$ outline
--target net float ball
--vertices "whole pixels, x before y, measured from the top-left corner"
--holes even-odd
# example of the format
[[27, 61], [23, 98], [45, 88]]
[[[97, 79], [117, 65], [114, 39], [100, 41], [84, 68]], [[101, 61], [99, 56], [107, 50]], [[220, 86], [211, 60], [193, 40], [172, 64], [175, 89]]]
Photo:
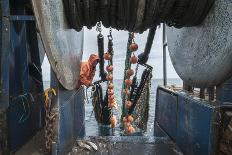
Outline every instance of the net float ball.
[[132, 80], [131, 79], [127, 79], [126, 78], [125, 83], [127, 86], [131, 86], [132, 84]]
[[114, 87], [113, 83], [109, 83], [108, 85], [108, 89], [113, 89]]
[[128, 109], [132, 106], [132, 102], [130, 101], [126, 101], [126, 108]]
[[108, 80], [106, 81], [112, 81], [113, 79], [113, 78], [112, 74], [108, 74], [110, 75], [107, 75], [106, 79]]
[[114, 100], [115, 96], [114, 98], [114, 95], [109, 95], [109, 100]]
[[108, 105], [109, 108], [114, 108], [116, 106], [115, 103], [116, 102], [112, 102], [109, 104]]
[[134, 119], [130, 114], [127, 118], [128, 122], [132, 122], [131, 123], [135, 120]]
[[114, 101], [112, 105], [112, 108], [118, 109], [118, 106], [116, 101]]
[[123, 117], [123, 122], [128, 122], [127, 119], [127, 117]]
[[108, 98], [108, 103], [110, 104], [115, 102], [115, 101], [114, 97], [113, 99]]
[[123, 93], [126, 95], [130, 95], [130, 92], [128, 88], [127, 88], [125, 89], [124, 89]]
[[133, 64], [136, 64], [138, 62], [138, 58], [134, 55], [130, 58], [130, 62]]
[[112, 56], [107, 52], [105, 53], [104, 54], [104, 59], [107, 60], [111, 60]]
[[108, 89], [108, 95], [114, 95], [114, 90], [112, 89]]
[[134, 52], [138, 50], [138, 44], [134, 43], [132, 43], [129, 48], [131, 52]]
[[124, 122], [124, 128], [126, 128], [126, 129], [130, 126], [131, 126], [130, 122]]
[[113, 70], [113, 66], [112, 65], [108, 65], [106, 68], [106, 69], [108, 72], [112, 72]]
[[135, 131], [134, 127], [131, 125], [127, 127], [127, 133], [130, 135], [134, 133]]
[[128, 69], [126, 72], [127, 77], [129, 77], [133, 75], [134, 75], [134, 70], [132, 69]]
[[111, 116], [110, 121], [111, 123], [111, 127], [114, 128], [116, 127], [117, 121], [117, 120], [116, 116], [112, 115], [114, 116]]

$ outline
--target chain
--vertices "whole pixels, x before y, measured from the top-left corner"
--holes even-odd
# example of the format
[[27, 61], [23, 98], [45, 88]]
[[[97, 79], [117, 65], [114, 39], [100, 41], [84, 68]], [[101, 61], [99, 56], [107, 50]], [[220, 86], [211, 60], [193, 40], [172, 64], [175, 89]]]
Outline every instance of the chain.
[[51, 98], [51, 92], [48, 92], [48, 95], [46, 100], [45, 101], [45, 105], [48, 105], [46, 106], [45, 107], [46, 116], [45, 119], [45, 146], [47, 151], [50, 152], [51, 152], [52, 148], [52, 142], [54, 141], [55, 133], [55, 123], [57, 116], [57, 112], [53, 112], [51, 108], [51, 101], [52, 103]]
[[112, 28], [110, 26], [108, 38], [111, 42], [113, 40], [112, 33]]
[[96, 31], [100, 33], [100, 35], [102, 31], [101, 24], [102, 26], [101, 22], [97, 22], [96, 27]]

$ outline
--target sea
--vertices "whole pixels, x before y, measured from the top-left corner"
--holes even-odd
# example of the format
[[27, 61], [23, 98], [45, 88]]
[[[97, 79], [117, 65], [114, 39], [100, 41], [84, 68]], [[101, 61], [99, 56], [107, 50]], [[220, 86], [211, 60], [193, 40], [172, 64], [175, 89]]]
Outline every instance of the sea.
[[[120, 124], [117, 125], [115, 129], [112, 129], [108, 126], [104, 126], [97, 123], [95, 117], [94, 118], [93, 107], [91, 101], [91, 89], [88, 89], [88, 92], [86, 97], [85, 112], [85, 122], [86, 136], [109, 136], [107, 135], [114, 136], [118, 136], [123, 135], [123, 131]], [[163, 80], [161, 79], [152, 79], [151, 84], [151, 91], [149, 105], [149, 117], [147, 125], [147, 130], [145, 133], [141, 133], [145, 136], [149, 136], [153, 135], [154, 131], [155, 108], [156, 98], [156, 92], [158, 85], [162, 86], [163, 84]], [[121, 101], [121, 97], [122, 81], [124, 80], [119, 79], [115, 80], [114, 79], [114, 83], [115, 89], [114, 87], [115, 95], [116, 99], [119, 106], [118, 110], [113, 110], [114, 115], [116, 115], [118, 119], [120, 119], [121, 113], [121, 105], [122, 107]], [[172, 85], [181, 86], [182, 84], [182, 80], [180, 79], [168, 79], [167, 81], [168, 85]], [[44, 81], [44, 89], [49, 88], [49, 81]]]

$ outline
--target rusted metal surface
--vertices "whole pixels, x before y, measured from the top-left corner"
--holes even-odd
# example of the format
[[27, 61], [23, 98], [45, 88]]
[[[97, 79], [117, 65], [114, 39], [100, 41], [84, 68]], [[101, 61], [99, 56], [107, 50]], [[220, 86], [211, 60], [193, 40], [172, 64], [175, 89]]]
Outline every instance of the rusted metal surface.
[[222, 83], [230, 77], [232, 73], [232, 31], [231, 29], [232, 25], [232, 1], [224, 0], [216, 0], [215, 4], [202, 24], [198, 26], [178, 29], [172, 28], [168, 28], [167, 32], [168, 34], [168, 43], [170, 55], [174, 67], [178, 74], [184, 81], [190, 85], [203, 88], [217, 85]]
[[69, 28], [68, 24], [67, 24], [63, 9], [63, 5], [62, 0], [32, 0], [32, 3], [39, 31], [50, 63], [59, 81], [63, 86], [65, 88], [69, 90], [76, 88], [77, 81], [79, 80], [80, 68], [80, 61], [82, 60], [83, 42], [83, 31], [79, 32]]

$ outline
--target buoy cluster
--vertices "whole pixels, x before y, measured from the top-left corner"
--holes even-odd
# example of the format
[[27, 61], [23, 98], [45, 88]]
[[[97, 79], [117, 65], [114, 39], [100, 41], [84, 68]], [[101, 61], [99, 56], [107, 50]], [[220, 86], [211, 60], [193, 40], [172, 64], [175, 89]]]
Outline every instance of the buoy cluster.
[[129, 134], [129, 135], [134, 133], [135, 131], [135, 129], [132, 125], [132, 124], [134, 120], [133, 116], [129, 115], [128, 115], [124, 117], [123, 118], [124, 128], [127, 134]]
[[[132, 80], [132, 76], [135, 74], [134, 70], [130, 67], [126, 72], [127, 79], [126, 77], [125, 82], [126, 88], [124, 89], [124, 93], [127, 99], [127, 101], [125, 103], [125, 107], [128, 111], [130, 109], [133, 104], [129, 99], [130, 99], [130, 89], [133, 82]], [[133, 116], [128, 114], [127, 116], [123, 117], [123, 122], [124, 128], [127, 134], [133, 134], [135, 132], [135, 128], [132, 125], [132, 124], [134, 120]], [[129, 47], [130, 52], [132, 52], [132, 54], [130, 58], [130, 63], [132, 64], [136, 64], [138, 63], [138, 59], [135, 53], [138, 49], [138, 45], [135, 42], [133, 38], [132, 43]]]
[[[107, 81], [107, 86], [108, 102], [108, 107], [111, 109], [115, 108], [116, 109], [118, 108], [117, 103], [115, 97], [114, 91], [113, 76], [113, 68], [114, 70], [112, 63], [112, 54], [111, 56], [110, 52], [106, 52], [105, 54], [104, 52], [104, 59], [108, 61], [108, 65], [107, 65], [106, 69], [108, 73], [107, 77], [106, 78], [108, 82]], [[112, 114], [110, 119], [111, 127], [114, 128], [116, 127], [117, 121], [117, 120], [116, 116]]]

